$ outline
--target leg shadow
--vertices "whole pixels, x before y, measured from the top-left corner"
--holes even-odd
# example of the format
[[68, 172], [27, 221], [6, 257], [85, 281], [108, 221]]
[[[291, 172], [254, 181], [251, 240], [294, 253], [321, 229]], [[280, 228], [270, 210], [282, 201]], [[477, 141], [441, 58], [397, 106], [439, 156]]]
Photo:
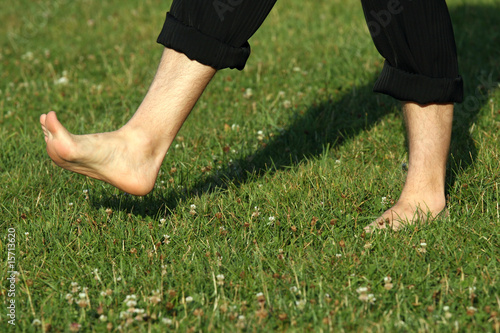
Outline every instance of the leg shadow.
[[466, 169], [474, 163], [480, 147], [476, 147], [470, 131], [472, 126], [477, 120], [480, 111], [489, 101], [488, 94], [497, 88], [500, 81], [500, 22], [499, 18], [500, 8], [500, 3], [485, 6], [465, 5], [450, 7], [450, 13], [453, 21], [459, 57], [460, 70], [464, 79], [465, 93], [464, 102], [456, 106], [450, 153], [449, 170], [447, 174], [447, 190], [453, 188], [457, 177]]

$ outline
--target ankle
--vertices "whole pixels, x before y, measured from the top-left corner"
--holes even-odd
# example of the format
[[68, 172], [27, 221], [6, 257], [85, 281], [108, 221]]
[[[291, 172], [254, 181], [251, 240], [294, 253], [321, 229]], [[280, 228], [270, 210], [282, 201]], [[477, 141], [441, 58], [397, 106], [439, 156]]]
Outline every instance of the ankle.
[[410, 205], [412, 207], [420, 209], [424, 211], [429, 211], [434, 213], [438, 213], [446, 207], [446, 200], [444, 192], [414, 193], [403, 192], [398, 200], [398, 204]]
[[169, 147], [171, 142], [162, 138], [161, 136], [155, 136], [152, 132], [133, 126], [127, 124], [118, 130], [116, 132], [128, 148], [129, 150], [138, 154], [138, 156], [152, 157], [156, 158], [161, 156], [162, 160]]

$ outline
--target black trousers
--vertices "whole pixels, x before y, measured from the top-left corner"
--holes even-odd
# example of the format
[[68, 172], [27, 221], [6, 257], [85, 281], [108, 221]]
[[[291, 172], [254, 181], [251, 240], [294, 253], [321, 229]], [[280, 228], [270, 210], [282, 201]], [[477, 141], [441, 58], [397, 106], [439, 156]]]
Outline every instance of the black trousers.
[[[456, 46], [451, 21], [445, 0], [361, 0], [367, 24], [376, 48], [385, 59], [384, 67], [374, 87], [374, 91], [386, 94], [402, 101], [412, 101], [420, 104], [461, 102], [463, 98], [463, 83], [458, 70]], [[250, 54], [250, 47], [248, 40], [259, 28], [277, 0], [174, 0], [157, 41], [164, 46], [186, 54], [189, 58], [218, 69], [229, 68], [243, 69]]]

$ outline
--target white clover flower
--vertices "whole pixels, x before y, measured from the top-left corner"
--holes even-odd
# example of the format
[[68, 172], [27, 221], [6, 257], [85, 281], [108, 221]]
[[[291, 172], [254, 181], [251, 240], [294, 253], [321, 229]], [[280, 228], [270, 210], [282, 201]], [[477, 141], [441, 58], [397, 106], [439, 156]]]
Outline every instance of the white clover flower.
[[274, 216], [270, 216], [269, 219], [270, 222], [274, 222], [275, 221], [275, 217]]
[[289, 288], [291, 292], [295, 293], [299, 290], [298, 289], [296, 286], [292, 286]]
[[239, 321], [244, 321], [246, 319], [244, 315], [239, 315], [238, 318]]
[[185, 298], [185, 302], [188, 303], [193, 302], [194, 299], [192, 298], [194, 297], [188, 296]]
[[90, 191], [88, 189], [84, 189], [82, 192], [85, 194], [86, 194]]
[[166, 234], [163, 235], [164, 238], [163, 243], [165, 244], [169, 244], [170, 242], [170, 235]]
[[166, 325], [171, 325], [173, 323], [172, 319], [168, 318], [162, 318], [162, 323]]
[[336, 255], [337, 258], [341, 258], [342, 256], [343, 255], [339, 253], [337, 254]]
[[84, 293], [79, 293], [79, 295], [78, 295], [80, 299], [82, 299], [86, 298], [86, 294]]
[[225, 278], [226, 277], [222, 274], [220, 274], [216, 276], [217, 280], [219, 281], [223, 281]]
[[300, 300], [299, 300], [295, 302], [298, 309], [301, 310], [305, 307], [306, 304], [306, 300], [302, 299]]
[[261, 292], [260, 292], [256, 294], [256, 297], [261, 297], [265, 295]]
[[80, 287], [77, 282], [72, 282], [71, 285], [71, 292], [75, 293], [79, 291], [80, 289]]
[[444, 306], [443, 309], [445, 312], [448, 312], [450, 308], [448, 307], [450, 306]]
[[126, 302], [127, 307], [132, 308], [136, 306], [137, 304], [137, 302], [133, 300], [130, 300]]
[[102, 315], [99, 317], [99, 320], [102, 322], [106, 322], [108, 318], [106, 317], [108, 316]]
[[356, 292], [360, 294], [362, 293], [366, 293], [368, 290], [368, 288], [366, 287], [360, 287], [356, 289]]
[[335, 164], [341, 164], [341, 162], [338, 158], [336, 161], [335, 159]]
[[381, 200], [381, 204], [383, 205], [387, 205], [388, 201], [387, 202], [387, 197], [382, 197]]
[[67, 85], [69, 82], [68, 78], [64, 76], [55, 81], [55, 84], [58, 85]]
[[195, 204], [191, 204], [190, 207], [191, 210], [195, 210], [197, 208]]
[[421, 247], [426, 247], [427, 245], [427, 243], [423, 242], [421, 243], [420, 244]]
[[65, 299], [68, 300], [72, 299], [73, 297], [74, 296], [70, 293], [68, 293], [65, 295]]
[[167, 219], [164, 218], [160, 219], [160, 223], [164, 224], [165, 222], [166, 224], [166, 220]]
[[127, 295], [124, 301], [124, 303], [125, 303], [132, 300], [132, 301], [136, 301], [137, 300], [137, 296], [133, 294], [131, 295]]
[[388, 283], [392, 281], [392, 278], [390, 276], [386, 276], [385, 278], [384, 276], [384, 282]]
[[31, 61], [34, 59], [34, 55], [33, 52], [29, 51], [27, 52], [21, 56], [21, 59]]
[[38, 319], [34, 319], [32, 323], [33, 326], [37, 326], [41, 325], [41, 321]]
[[248, 98], [247, 99], [252, 97], [253, 96], [253, 92], [251, 88], [247, 88], [245, 91], [244, 96], [243, 94], [244, 98]]
[[126, 311], [124, 311], [120, 312], [120, 316], [119, 314], [120, 319], [125, 319], [129, 317], [130, 317], [130, 313]]

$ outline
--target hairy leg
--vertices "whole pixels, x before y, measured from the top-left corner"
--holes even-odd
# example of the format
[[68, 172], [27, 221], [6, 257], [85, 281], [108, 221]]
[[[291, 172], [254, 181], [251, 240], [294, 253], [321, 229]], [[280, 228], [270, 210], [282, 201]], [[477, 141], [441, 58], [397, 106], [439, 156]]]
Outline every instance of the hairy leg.
[[126, 192], [136, 195], [145, 195], [153, 189], [159, 170], [166, 153], [185, 120], [215, 73], [215, 69], [191, 60], [181, 53], [165, 48], [155, 77], [145, 98], [132, 118], [121, 128], [113, 132], [85, 135], [72, 135], [58, 120], [54, 111], [41, 115], [40, 120], [45, 137], [47, 151], [52, 160], [62, 168], [104, 181]]
[[432, 104], [424, 106], [407, 102], [403, 108], [409, 145], [409, 164], [407, 178], [400, 197], [396, 204], [385, 212], [377, 219], [364, 229], [369, 233], [375, 229], [391, 228], [397, 230], [405, 225], [414, 223], [418, 221], [423, 222], [434, 217], [444, 210], [446, 205], [445, 188], [446, 164], [449, 152], [453, 117], [453, 104]]

